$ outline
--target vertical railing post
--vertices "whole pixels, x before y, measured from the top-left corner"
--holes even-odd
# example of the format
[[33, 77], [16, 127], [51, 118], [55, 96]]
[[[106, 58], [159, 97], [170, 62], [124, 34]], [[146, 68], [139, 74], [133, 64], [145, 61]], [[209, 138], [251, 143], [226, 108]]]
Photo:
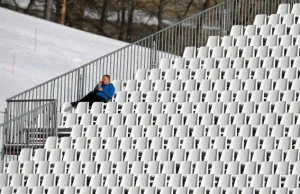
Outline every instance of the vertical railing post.
[[156, 68], [157, 64], [156, 65], [157, 51], [157, 45], [156, 34], [152, 37], [154, 37], [152, 40], [151, 44], [150, 59], [150, 69]]
[[156, 62], [157, 58], [157, 41], [156, 39], [153, 43], [153, 47], [154, 51], [153, 61], [152, 68], [156, 68], [157, 64], [157, 60]]
[[7, 122], [9, 118], [8, 117], [8, 108], [5, 108], [4, 111], [4, 123], [6, 123]]
[[82, 75], [81, 73], [81, 69], [78, 69], [78, 84], [77, 88], [78, 86], [77, 100], [78, 100], [83, 97], [84, 89], [84, 68], [82, 68]]
[[222, 17], [223, 15], [222, 19], [223, 17], [222, 24], [222, 36], [227, 36], [228, 31], [227, 27], [228, 29], [228, 23], [227, 25], [228, 20], [228, 16], [229, 12], [228, 7], [228, 0], [225, 0], [224, 3], [224, 7]]
[[58, 119], [57, 116], [58, 116], [57, 111], [57, 101], [55, 101], [53, 105], [54, 107], [53, 112], [54, 110], [53, 115], [53, 134], [51, 135], [57, 136], [58, 125], [57, 120]]
[[0, 142], [1, 140], [0, 149], [0, 158], [3, 162], [4, 160], [4, 149], [3, 151], [4, 147], [4, 129], [5, 129], [3, 125], [1, 128], [0, 126], [0, 131], [1, 137]]
[[12, 112], [12, 109], [11, 104], [8, 100], [7, 103], [6, 114], [6, 118], [3, 118], [7, 120], [5, 121], [8, 121], [12, 119], [10, 116]]
[[83, 67], [81, 78], [82, 84], [81, 90], [81, 94], [80, 98], [82, 98], [84, 94], [85, 84], [85, 71], [86, 67]]
[[77, 98], [76, 96], [77, 99], [75, 100], [79, 100], [80, 98], [81, 93], [80, 95], [81, 87], [81, 77], [80, 70], [81, 69], [77, 70], [77, 76], [78, 80], [77, 81]]

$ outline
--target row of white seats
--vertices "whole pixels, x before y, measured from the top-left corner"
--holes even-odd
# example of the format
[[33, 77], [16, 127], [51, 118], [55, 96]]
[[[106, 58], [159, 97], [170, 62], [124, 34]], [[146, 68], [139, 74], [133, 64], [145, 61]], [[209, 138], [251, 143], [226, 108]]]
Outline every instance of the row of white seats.
[[[140, 102], [127, 102], [126, 95], [127, 97], [127, 92], [118, 92], [119, 97], [113, 100], [114, 101], [106, 104], [99, 102], [94, 102], [90, 110], [87, 103], [83, 104], [81, 108], [75, 109], [75, 113], [79, 116], [85, 113], [90, 113], [94, 115], [105, 113], [111, 113], [115, 112], [126, 114], [133, 112], [137, 114], [144, 114], [151, 110], [153, 105], [158, 106], [158, 108], [162, 102], [165, 110], [166, 105], [170, 104], [169, 106], [171, 107], [177, 104], [182, 107], [183, 103], [187, 103], [187, 107], [189, 103], [193, 103], [193, 112], [200, 114], [207, 112], [208, 105], [213, 105], [207, 103], [222, 102], [225, 104], [232, 102], [244, 103], [251, 102], [255, 102], [259, 103], [264, 101], [271, 102], [271, 104], [278, 102], [278, 106], [281, 106], [278, 101], [282, 101], [286, 102], [286, 110], [291, 113], [297, 113], [297, 107], [298, 107], [297, 103], [299, 95], [299, 90], [295, 88], [295, 90], [278, 91], [280, 90], [264, 91], [259, 90], [251, 91], [246, 91], [242, 90], [234, 91], [230, 90], [217, 92], [218, 91], [204, 91], [206, 92], [194, 91], [190, 92], [184, 91], [175, 92], [167, 91], [162, 92], [152, 91], [144, 93], [145, 95]], [[66, 109], [63, 107], [69, 106], [69, 103], [65, 103], [62, 108], [62, 112], [58, 116], [60, 120], [64, 116], [65, 118], [67, 114], [72, 112], [72, 109]], [[296, 107], [289, 108], [292, 102]], [[76, 123], [76, 118], [75, 117], [74, 124]], [[124, 108], [130, 109], [128, 111]], [[234, 104], [229, 106], [235, 106]], [[203, 109], [199, 106], [203, 106]]]
[[[294, 101], [290, 102], [280, 101], [274, 102], [264, 101], [262, 102], [201, 102], [196, 103], [190, 102], [182, 102], [184, 103], [170, 102], [167, 103], [159, 102], [150, 103], [144, 102], [135, 103], [131, 102], [121, 103], [113, 102], [109, 102], [103, 106], [101, 113], [112, 114], [124, 114], [122, 115], [131, 114], [148, 114], [146, 113], [155, 114], [184, 114], [195, 113], [200, 114], [211, 113], [215, 114], [228, 113], [232, 114], [241, 113], [260, 113], [264, 114], [269, 113], [276, 113], [280, 114], [287, 113], [291, 113], [300, 114], [300, 101]], [[89, 117], [88, 114], [96, 115], [90, 112], [88, 108], [80, 111], [80, 109], [76, 109], [74, 113], [77, 113], [77, 123], [83, 122], [82, 117]], [[66, 115], [70, 112], [66, 112], [65, 115]], [[83, 125], [87, 124], [82, 123]]]
[[[142, 81], [139, 88], [135, 88], [134, 86], [128, 91], [124, 90], [117, 93], [118, 94], [116, 98], [117, 99], [119, 94], [126, 92], [127, 94], [127, 98], [132, 102], [141, 102], [139, 100], [143, 95], [144, 97], [146, 92], [153, 91], [161, 92], [166, 91], [170, 91], [174, 92], [185, 91], [190, 92], [195, 91], [199, 91], [203, 92], [208, 91], [220, 91], [229, 90], [233, 91], [246, 90], [248, 91], [261, 90], [267, 91], [272, 90], [278, 90], [282, 91], [289, 90], [299, 90], [299, 86], [298, 84], [300, 81], [296, 75], [299, 71], [296, 69], [290, 69], [291, 71], [284, 73], [286, 78], [281, 78], [281, 69], [277, 68], [272, 69], [268, 73], [265, 68], [261, 68], [251, 71], [254, 72], [251, 76], [249, 69], [243, 69], [238, 73], [243, 73], [247, 78], [247, 71], [249, 74], [248, 76], [254, 79], [229, 79], [227, 80], [220, 78], [220, 73], [219, 69], [214, 69], [210, 70], [210, 78], [213, 78], [215, 75], [215, 79], [189, 80], [184, 81], [180, 80], [158, 80], [154, 81], [148, 80]], [[235, 73], [234, 69], [229, 69], [227, 75]], [[285, 79], [290, 77], [292, 79]], [[235, 78], [233, 74], [232, 78]]]
[[89, 148], [94, 150], [103, 148], [104, 149], [120, 149], [124, 150], [133, 149], [153, 149], [157, 150], [162, 149], [168, 149], [172, 150], [177, 149], [187, 149], [187, 150], [196, 148], [201, 149], [232, 149], [236, 150], [241, 149], [258, 149], [260, 148], [269, 150], [274, 149], [281, 149], [285, 150], [292, 149], [300, 149], [300, 138], [282, 137], [243, 137], [239, 136], [231, 137], [220, 136], [214, 137], [206, 136], [208, 137], [201, 137], [197, 138], [193, 137], [186, 137], [182, 138], [178, 137], [171, 137], [168, 134], [167, 137], [152, 137], [154, 138], [142, 137], [133, 138], [131, 137], [120, 137], [122, 138], [115, 137], [99, 138], [97, 143], [91, 139], [84, 137], [70, 138], [72, 137], [63, 137], [58, 141], [57, 137], [48, 137], [45, 146], [46, 150], [56, 149], [60, 149], [64, 150], [69, 149], [74, 149], [78, 150], [85, 149]]
[[82, 194], [163, 194], [224, 194], [240, 194], [241, 192], [244, 194], [299, 194], [300, 190], [299, 188], [284, 188], [286, 187], [279, 188], [261, 187], [263, 188], [243, 187], [239, 188], [235, 187], [229, 187], [225, 188], [217, 187], [208, 188], [200, 187], [154, 187], [101, 187], [40, 187], [35, 187], [31, 188], [26, 187], [10, 187], [8, 186], [0, 188], [0, 193], [3, 194], [57, 194], [75, 194], [73, 193]]
[[293, 5], [286, 3], [281, 3], [283, 4], [279, 4], [277, 10], [277, 12], [276, 13], [281, 15], [284, 16], [286, 14], [292, 13], [298, 15], [300, 15], [299, 8], [300, 8], [300, 4], [296, 3], [293, 4]]
[[[180, 103], [187, 102], [216, 102], [216, 100], [221, 98], [225, 95], [236, 96], [240, 93], [247, 93], [244, 95], [249, 96], [243, 102], [249, 101], [253, 101], [251, 99], [252, 95], [260, 95], [264, 94], [266, 100], [269, 92], [271, 92], [275, 95], [273, 99], [272, 96], [269, 101], [278, 101], [278, 97], [279, 93], [285, 93], [293, 96], [285, 96], [290, 99], [283, 101], [297, 101], [292, 93], [297, 94], [299, 90], [299, 79], [290, 80], [286, 79], [280, 79], [276, 80], [268, 79], [259, 80], [253, 79], [243, 80], [239, 79], [233, 80], [228, 80], [221, 79], [217, 80], [203, 80], [201, 81], [191, 80], [185, 83], [186, 84], [184, 90], [180, 90], [180, 85], [176, 88], [172, 87], [171, 90], [162, 90], [165, 88], [161, 85], [156, 88], [158, 90], [147, 90], [147, 88], [142, 88], [148, 91], [135, 91], [131, 92], [123, 91], [118, 92], [111, 102], [123, 103], [128, 102], [136, 103], [143, 102], [151, 103], [156, 102], [162, 102], [166, 103], [171, 102], [176, 102]], [[172, 83], [180, 84], [182, 80], [173, 80]], [[225, 102], [238, 101], [230, 97], [226, 98], [230, 101]], [[164, 82], [157, 81], [157, 83], [162, 83]], [[266, 101], [261, 98], [260, 101]], [[223, 100], [220, 101], [224, 102]]]
[[269, 35], [266, 37], [261, 36], [263, 35], [254, 35], [250, 37], [248, 36], [240, 36], [236, 37], [236, 39], [232, 36], [226, 36], [222, 37], [222, 41], [220, 41], [220, 37], [218, 36], [210, 36], [207, 43], [207, 47], [208, 47], [212, 50], [216, 47], [220, 46], [225, 48], [225, 52], [226, 51], [230, 50], [230, 47], [239, 47], [252, 46], [256, 47], [263, 46], [273, 47], [278, 46], [282, 46], [285, 48], [294, 45], [300, 46], [300, 35], [296, 36], [298, 37], [294, 37], [291, 35], [284, 35], [280, 36], [276, 35]]
[[299, 19], [299, 14], [296, 14], [292, 13], [290, 14], [286, 14], [282, 16], [279, 14], [272, 14], [268, 16], [265, 14], [260, 14], [256, 15], [255, 19], [254, 20], [253, 25], [260, 26], [267, 24], [273, 25], [282, 24], [290, 25], [295, 24], [298, 22], [300, 22]]
[[[217, 47], [214, 47], [211, 51], [209, 47], [200, 47], [198, 50], [197, 55], [193, 56], [192, 58], [194, 57], [202, 59], [202, 60], [208, 58], [214, 58], [219, 60], [222, 58], [237, 58], [242, 57], [247, 58], [258, 57], [262, 58], [273, 57], [277, 58], [284, 57], [288, 57], [295, 58], [299, 56], [299, 47], [296, 45], [292, 45], [294, 46], [289, 46], [285, 48], [284, 46], [276, 46], [272, 47], [264, 46], [247, 46], [241, 47], [233, 46], [226, 48], [221, 46]], [[163, 60], [162, 61], [161, 59], [160, 68], [165, 69], [164, 67]], [[196, 50], [195, 46], [193, 50]], [[184, 68], [184, 66], [181, 67]]]
[[[297, 59], [299, 56], [299, 48], [296, 44], [295, 46], [288, 46], [286, 49], [282, 46], [276, 46], [272, 47], [264, 46], [260, 46], [256, 47], [252, 46], [238, 47], [234, 46], [226, 48], [221, 46], [212, 48], [212, 50], [208, 47], [201, 47], [197, 50], [196, 47], [186, 47], [186, 50], [190, 50], [191, 54], [191, 58], [184, 63], [178, 68], [174, 69], [181, 69], [188, 68], [188, 62], [192, 59], [199, 58], [202, 63], [207, 59], [214, 59], [218, 61], [222, 60], [224, 58], [229, 58], [233, 59], [238, 58], [244, 58], [249, 59], [255, 57], [261, 58], [262, 60], [266, 58], [274, 57], [278, 60], [283, 57], [289, 57], [292, 59]], [[167, 69], [171, 68], [171, 64], [165, 62], [169, 58], [164, 58], [160, 61], [159, 68], [162, 69]], [[178, 58], [181, 59], [186, 59], [184, 58]]]
[[[229, 36], [232, 36], [234, 41], [240, 36], [247, 36], [249, 37], [257, 35], [262, 35], [264, 39], [271, 35], [277, 35], [280, 37], [285, 35], [289, 35], [293, 36], [294, 41], [299, 34], [300, 36], [300, 24], [294, 24], [290, 25], [282, 24], [272, 25], [266, 24], [261, 26], [251, 25], [244, 26], [240, 25], [236, 25], [232, 26]], [[208, 40], [206, 45], [213, 47], [217, 45], [213, 42], [210, 42], [211, 39], [215, 41], [216, 36], [209, 36]], [[222, 39], [223, 38], [219, 37], [218, 40], [219, 46]]]
[[138, 175], [130, 174], [124, 174], [120, 175], [114, 174], [109, 174], [105, 175], [97, 174], [85, 176], [84, 174], [77, 174], [73, 175], [67, 174], [46, 174], [42, 175], [34, 174], [25, 177], [27, 178], [25, 185], [22, 174], [14, 174], [10, 176], [10, 181], [8, 178], [8, 174], [1, 174], [0, 176], [2, 181], [3, 187], [7, 186], [18, 187], [24, 186], [33, 187], [39, 186], [48, 187], [56, 186], [61, 187], [67, 187], [71, 186], [80, 187], [88, 186], [93, 187], [98, 187], [102, 186], [111, 187], [206, 187], [204, 188], [222, 187], [226, 188], [231, 187], [247, 187], [264, 188], [262, 187], [279, 188], [285, 187], [290, 188], [299, 188], [300, 184], [298, 179], [300, 175], [276, 175], [278, 174], [266, 175], [259, 174], [249, 175], [243, 174], [239, 175], [221, 174], [223, 175], [203, 174], [205, 175], [191, 174], [184, 175], [176, 174], [136, 174]]
[[[299, 34], [300, 36], [300, 25], [299, 23], [297, 24], [277, 24], [273, 25], [269, 24], [264, 24], [260, 26], [254, 25], [249, 25], [245, 26], [241, 25], [236, 25], [232, 26], [229, 36], [232, 36], [235, 41], [240, 36], [247, 36], [249, 37], [257, 35], [262, 35], [264, 39], [271, 35], [277, 35], [280, 37], [285, 35], [289, 35], [293, 36], [294, 41]], [[214, 41], [216, 36], [210, 36], [208, 39], [206, 46], [213, 46], [211, 47], [217, 46], [214, 44], [210, 44], [210, 37], [214, 37], [212, 38]], [[222, 38], [223, 37], [220, 37], [218, 43], [219, 41], [219, 45]]]
[[270, 175], [274, 174], [281, 175], [287, 175], [291, 174], [300, 175], [300, 162], [247, 162], [229, 161], [231, 162], [217, 161], [212, 162], [202, 161], [195, 162], [189, 161], [149, 161], [151, 162], [135, 161], [131, 162], [125, 161], [107, 161], [99, 163], [92, 161], [83, 162], [79, 161], [68, 162], [62, 161], [53, 162], [45, 161], [40, 162], [26, 161], [26, 162], [10, 161], [1, 172], [10, 176], [14, 174], [23, 174], [25, 177], [32, 174], [42, 175], [47, 174], [55, 174], [53, 175], [68, 174], [72, 175], [79, 174], [89, 175], [96, 174], [100, 174], [104, 175], [111, 174], [117, 174], [121, 175], [126, 174], [176, 174], [184, 175], [189, 174], [202, 174], [200, 175], [209, 174], [220, 175], [224, 174], [237, 175], [242, 174], [253, 175], [257, 174]]
[[170, 125], [176, 126], [185, 125], [193, 126], [200, 125], [219, 125], [223, 126], [228, 125], [236, 125], [238, 126], [246, 124], [255, 125], [263, 125], [261, 124], [270, 125], [284, 125], [288, 126], [298, 124], [300, 124], [299, 114], [289, 113], [284, 113], [280, 114], [274, 113], [208, 113], [200, 113], [180, 114], [182, 113], [168, 114], [163, 113], [159, 114], [147, 114], [147, 113], [139, 115], [134, 113], [130, 114], [114, 114], [110, 115], [105, 113], [94, 115], [87, 113], [81, 117], [77, 117], [77, 113], [71, 113], [64, 117], [62, 122], [59, 128], [71, 128], [76, 125], [82, 125], [86, 127], [90, 125], [94, 125], [103, 126], [107, 125], [118, 126], [123, 125], [128, 126], [132, 126], [139, 125], [146, 126], [155, 125], [159, 126]]
[[[257, 90], [272, 90], [274, 84], [276, 89], [277, 82], [283, 82], [283, 89], [279, 90], [285, 90], [289, 89], [294, 90], [298, 88], [296, 86], [299, 81], [298, 77], [300, 73], [297, 68], [290, 68], [283, 70], [279, 68], [273, 68], [269, 70], [265, 68], [258, 68], [255, 70], [251, 70], [247, 68], [236, 70], [238, 69], [229, 69], [222, 71], [219, 69], [213, 69], [205, 71], [200, 70], [195, 73], [203, 74], [199, 79], [179, 80], [175, 79], [171, 80], [162, 79], [153, 81], [151, 80], [145, 80], [139, 83], [135, 80], [130, 80], [126, 82], [127, 86], [125, 89], [118, 91], [127, 92], [130, 99], [131, 95], [131, 92], [135, 92], [135, 96], [136, 94], [141, 93], [139, 96], [143, 93], [151, 91], [163, 92], [164, 91], [171, 91], [175, 92], [180, 91], [204, 91], [215, 90], [219, 91], [230, 90], [234, 91], [241, 90], [246, 90], [250, 91]], [[205, 72], [207, 75], [208, 79], [205, 79]], [[266, 87], [261, 89], [260, 87]], [[260, 86], [265, 85], [267, 86]]]
[[[275, 102], [280, 101], [284, 101], [288, 102], [297, 101], [299, 96], [299, 89], [297, 89], [299, 85], [295, 84], [292, 84], [293, 89], [287, 88], [291, 86], [291, 85], [287, 85], [287, 80], [277, 80], [276, 89], [268, 91], [255, 90], [256, 82], [255, 80], [248, 81], [250, 87], [251, 85], [250, 91], [244, 90], [225, 90], [219, 92], [215, 90], [211, 90], [210, 80], [208, 79], [206, 86], [203, 81], [203, 92], [197, 91], [180, 91], [176, 92], [168, 91], [159, 92], [155, 91], [151, 91], [143, 93], [141, 99], [139, 96], [131, 98], [128, 98], [128, 93], [125, 91], [118, 92], [116, 98], [113, 98], [113, 102], [121, 103], [130, 102], [130, 101], [138, 103], [139, 102], [145, 102], [149, 103], [160, 102], [166, 103], [171, 102], [176, 102], [180, 103], [187, 102], [192, 102], [196, 103], [201, 102], [246, 102], [250, 101], [257, 102], [266, 101]], [[133, 93], [139, 94], [139, 91]], [[240, 83], [240, 80], [236, 81]]]
[[[246, 80], [249, 79], [255, 79], [259, 80], [266, 79], [271, 79], [275, 80], [280, 79], [287, 79], [291, 80], [299, 78], [299, 67], [279, 68], [275, 68], [257, 67], [255, 68], [238, 68], [240, 69], [232, 68], [223, 69], [217, 68], [191, 70], [187, 69], [181, 70], [180, 74], [177, 77], [176, 70], [170, 69], [164, 71], [160, 69], [153, 69], [149, 71], [150, 73], [147, 79], [143, 80], [151, 80], [154, 89], [158, 87], [155, 86], [158, 80], [167, 80], [161, 83], [172, 84], [168, 82], [175, 80], [181, 80], [182, 84], [181, 89], [188, 90], [195, 89], [195, 86], [188, 86], [188, 84], [197, 84], [194, 82], [200, 81], [205, 79], [216, 80], [221, 79], [225, 79], [224, 82], [236, 79]], [[132, 80], [125, 81], [119, 80], [114, 80], [113, 84], [115, 85], [116, 91], [126, 91], [130, 92], [140, 90], [148, 90], [142, 88], [141, 85], [145, 85], [144, 81]]]
[[193, 137], [197, 138], [202, 137], [217, 137], [221, 136], [230, 137], [236, 137], [240, 136], [245, 137], [286, 137], [296, 138], [300, 137], [300, 125], [292, 125], [288, 126], [280, 125], [257, 125], [259, 126], [243, 125], [239, 126], [233, 125], [219, 126], [221, 125], [214, 125], [206, 126], [202, 125], [190, 126], [186, 125], [174, 126], [167, 125], [163, 126], [158, 126], [154, 125], [148, 126], [143, 126], [139, 125], [135, 126], [125, 126], [127, 125], [115, 126], [110, 125], [102, 126], [92, 125], [85, 127], [81, 125], [76, 125], [72, 127], [72, 131], [70, 135], [72, 138], [85, 137], [89, 139], [96, 137], [108, 138], [109, 137], [130, 137], [134, 138], [143, 137], [153, 138], [154, 137], [177, 137], [181, 138], [188, 137]]
[[[115, 107], [117, 102], [117, 112], [120, 113], [127, 114], [131, 112], [144, 114], [145, 113], [152, 108], [153, 104], [158, 102], [166, 104], [167, 103], [177, 103], [181, 105], [186, 102], [195, 103], [195, 104], [200, 103], [198, 108], [201, 108], [200, 105], [204, 106], [203, 111], [205, 113], [207, 109], [207, 104], [203, 102], [209, 103], [220, 102], [226, 103], [235, 102], [242, 103], [250, 101], [257, 102], [268, 101], [272, 103], [279, 101], [283, 101], [287, 102], [287, 105], [293, 103], [298, 107], [297, 103], [294, 101], [298, 101], [299, 91], [296, 87], [298, 87], [295, 82], [294, 86], [294, 90], [279, 91], [279, 90], [268, 91], [264, 92], [260, 90], [252, 91], [248, 91], [240, 90], [234, 91], [230, 90], [217, 92], [218, 91], [204, 91], [206, 92], [194, 91], [190, 92], [184, 91], [175, 92], [167, 91], [161, 92], [153, 91], [147, 92], [142, 94], [141, 102], [127, 102], [127, 92], [118, 92], [118, 97], [111, 102], [106, 104], [99, 102], [94, 102], [90, 110], [87, 103], [80, 103], [75, 111], [79, 115], [86, 113], [90, 113], [95, 115], [102, 113], [112, 113], [116, 110], [109, 107]], [[69, 107], [71, 103], [65, 103], [62, 107], [62, 112], [60, 116], [65, 115], [72, 112], [72, 109], [67, 109], [64, 107]], [[202, 113], [198, 111], [194, 104], [192, 109], [197, 113]], [[292, 108], [291, 112], [297, 113], [297, 110]], [[108, 109], [106, 111], [107, 105], [109, 105]], [[128, 112], [125, 108], [129, 108]], [[155, 105], [159, 107], [159, 104]]]
[[[289, 150], [275, 149], [268, 150], [264, 149], [256, 149], [252, 150], [248, 149], [206, 149], [174, 149], [176, 150], [162, 149], [155, 150], [153, 149], [143, 149], [139, 150], [135, 149], [128, 149], [124, 150], [118, 149], [113, 149], [117, 146], [111, 145], [107, 146], [103, 149], [94, 150], [90, 149], [79, 149], [81, 150], [69, 149], [65, 150], [59, 149], [53, 149], [49, 150], [43, 149], [35, 149], [34, 154], [32, 158], [32, 150], [28, 149], [23, 149], [19, 158], [19, 160], [26, 161], [30, 161], [32, 160], [36, 162], [45, 161], [53, 162], [62, 161], [70, 162], [75, 161], [87, 162], [88, 161], [95, 161], [99, 163], [110, 161], [116, 162], [121, 161], [127, 161], [131, 162], [136, 161], [142, 161], [146, 162], [153, 161], [206, 161], [210, 162], [219, 161], [223, 161], [227, 162], [234, 161], [246, 162], [251, 161], [261, 162], [268, 161], [276, 162], [285, 161], [294, 162], [299, 161], [299, 154], [298, 149], [287, 149]], [[297, 141], [296, 146], [298, 146], [300, 141]], [[114, 138], [108, 138], [109, 140]], [[204, 137], [203, 140], [207, 140]]]
[[142, 89], [140, 85], [145, 84], [143, 81], [148, 80], [152, 81], [153, 89], [157, 80], [164, 80], [169, 84], [168, 82], [175, 80], [182, 80], [182, 88], [185, 89], [185, 85], [189, 82], [196, 82], [190, 80], [198, 80], [198, 81], [206, 79], [214, 80], [221, 79], [231, 80], [236, 79], [240, 79], [244, 80], [251, 79], [255, 79], [259, 80], [266, 79], [275, 79], [273, 80], [282, 79], [287, 79], [291, 80], [299, 78], [299, 67], [283, 67], [285, 68], [277, 67], [269, 67], [274, 64], [273, 62], [274, 58], [264, 60], [262, 67], [249, 68], [214, 68], [211, 62], [211, 68], [205, 68], [196, 70], [184, 69], [180, 70], [179, 75], [175, 69], [169, 69], [165, 70], [159, 69], [155, 69], [149, 70], [148, 76], [144, 76], [143, 75], [144, 79], [140, 81], [136, 80], [129, 80], [125, 81], [119, 80], [114, 80], [113, 83], [117, 91], [126, 91], [130, 92]]
[[[299, 57], [299, 50], [298, 46], [290, 46], [286, 48], [282, 46], [266, 47], [268, 46], [253, 47], [255, 46], [235, 47], [236, 46], [228, 47], [219, 47], [221, 46], [211, 49], [208, 47], [200, 47], [196, 55], [197, 51], [196, 47], [186, 47], [185, 52], [190, 54], [190, 58], [175, 58], [177, 59], [165, 58], [161, 59], [159, 66], [160, 70], [174, 69], [178, 72], [183, 69], [187, 69], [196, 70], [200, 68], [209, 69], [213, 67], [225, 69], [231, 66], [235, 68], [241, 68], [246, 67], [253, 68], [262, 66], [264, 60], [269, 60], [264, 67], [271, 68], [276, 66], [270, 64], [271, 61], [268, 58], [276, 58], [276, 62], [279, 61], [277, 66], [285, 68], [286, 67], [298, 67]], [[146, 75], [147, 71], [146, 69], [142, 69], [137, 71], [135, 78], [141, 82]], [[251, 58], [259, 58], [252, 61], [251, 62]], [[258, 63], [260, 59], [262, 62]], [[176, 61], [173, 63], [172, 61]]]
[[[265, 68], [269, 69], [274, 68], [280, 68], [285, 69], [291, 67], [295, 67], [299, 69], [300, 57], [293, 58], [286, 56], [277, 59], [274, 57], [258, 58], [260, 57], [242, 58], [244, 57], [234, 58], [222, 58], [218, 60], [214, 58], [208, 58], [204, 59], [196, 58], [191, 58], [188, 62], [188, 60], [185, 61], [186, 65], [182, 68], [175, 68], [171, 65], [164, 62], [172, 59], [168, 58], [164, 58], [161, 60], [160, 71], [161, 75], [156, 76], [165, 76], [166, 71], [175, 71], [176, 73], [177, 79], [185, 80], [189, 73], [194, 76], [197, 70], [201, 69], [208, 70], [216, 68], [223, 70], [230, 68], [240, 69], [243, 68], [248, 68], [252, 69], [259, 68]], [[138, 69], [135, 76], [135, 80], [140, 82], [146, 79], [156, 79], [152, 78], [149, 78], [152, 70]], [[182, 58], [178, 58], [177, 60], [182, 60]], [[193, 79], [197, 79], [196, 75]]]

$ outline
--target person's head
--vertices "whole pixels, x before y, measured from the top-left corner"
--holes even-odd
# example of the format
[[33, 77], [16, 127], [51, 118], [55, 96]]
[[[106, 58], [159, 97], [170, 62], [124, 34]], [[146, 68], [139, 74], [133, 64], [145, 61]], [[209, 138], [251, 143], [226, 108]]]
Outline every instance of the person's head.
[[102, 78], [102, 82], [105, 86], [106, 85], [110, 83], [110, 76], [108, 75], [104, 75]]

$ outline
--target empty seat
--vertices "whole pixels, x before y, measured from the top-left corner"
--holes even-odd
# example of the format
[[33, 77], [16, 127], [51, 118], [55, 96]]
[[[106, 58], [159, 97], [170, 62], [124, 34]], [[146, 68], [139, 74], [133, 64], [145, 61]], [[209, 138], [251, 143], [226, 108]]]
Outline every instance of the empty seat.
[[276, 25], [281, 23], [280, 20], [280, 15], [278, 14], [271, 14], [268, 19], [268, 24], [275, 26]]
[[[159, 66], [160, 69], [166, 69], [170, 68], [171, 63], [171, 59], [169, 58], [164, 58], [162, 59], [161, 60]], [[193, 49], [186, 49], [186, 55], [193, 55]], [[192, 52], [190, 52], [191, 50]]]
[[251, 36], [256, 35], [257, 31], [256, 30], [256, 25], [247, 25], [245, 28], [245, 30], [244, 35], [247, 36]]
[[229, 47], [233, 46], [233, 36], [224, 36], [222, 39], [221, 45], [219, 46], [225, 47]]
[[64, 115], [62, 121], [61, 126], [58, 127], [61, 128], [70, 128], [77, 124], [76, 122], [77, 120], [77, 113], [71, 113], [69, 114], [65, 116]]
[[232, 26], [230, 33], [230, 36], [237, 37], [241, 35], [243, 35], [244, 27], [245, 26], [239, 25], [236, 25]]
[[209, 51], [209, 47], [200, 47], [198, 50], [197, 58], [203, 59], [211, 57], [210, 56]]
[[218, 59], [223, 57], [224, 55], [224, 47], [220, 47], [222, 46], [218, 47], [215, 47], [212, 52], [211, 58], [217, 58]]
[[[186, 59], [191, 59], [195, 57], [196, 55], [196, 48], [194, 47], [186, 47], [185, 49], [182, 57]], [[167, 69], [167, 65], [169, 61], [168, 61], [166, 58], [164, 62], [161, 61], [160, 68], [162, 67], [166, 67]]]
[[295, 3], [293, 6], [292, 10], [291, 11], [292, 14], [299, 15], [300, 13], [299, 12], [300, 4], [299, 3]]
[[284, 24], [288, 26], [292, 26], [290, 25], [297, 23], [295, 22], [295, 18], [294, 14], [285, 14], [283, 17], [282, 24]]
[[138, 69], [136, 72], [135, 76], [135, 80], [140, 81], [145, 80], [147, 77], [147, 70], [145, 69]]
[[286, 25], [284, 24], [277, 24], [275, 27], [273, 34], [274, 35], [282, 36], [286, 34], [287, 28], [286, 30]]
[[258, 15], [256, 15], [253, 25], [260, 26], [264, 25], [265, 23], [266, 25], [266, 20], [267, 16], [262, 14]]
[[211, 48], [218, 46], [219, 46], [219, 41], [220, 37], [218, 36], [210, 36], [208, 39], [206, 46], [210, 47]]
[[289, 34], [293, 36], [293, 37], [297, 37], [300, 33], [300, 24], [293, 24], [291, 27]]
[[[263, 35], [261, 36], [266, 37], [272, 34], [272, 26], [270, 25], [261, 25], [263, 26], [259, 27], [259, 35]], [[277, 35], [279, 34], [275, 34], [273, 35]]]
[[290, 4], [281, 4], [278, 6], [277, 13], [277, 14], [284, 15], [290, 13]]

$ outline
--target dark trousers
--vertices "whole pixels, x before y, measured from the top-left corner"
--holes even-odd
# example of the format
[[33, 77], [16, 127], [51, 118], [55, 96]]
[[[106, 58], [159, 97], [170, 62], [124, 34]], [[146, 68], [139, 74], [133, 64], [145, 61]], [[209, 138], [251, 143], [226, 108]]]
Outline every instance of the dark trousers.
[[105, 102], [107, 101], [103, 98], [99, 96], [94, 92], [91, 92], [89, 93], [80, 100], [75, 102], [76, 103], [76, 107], [78, 103], [81, 102], [89, 102], [89, 106], [93, 106], [91, 105], [95, 102]]

